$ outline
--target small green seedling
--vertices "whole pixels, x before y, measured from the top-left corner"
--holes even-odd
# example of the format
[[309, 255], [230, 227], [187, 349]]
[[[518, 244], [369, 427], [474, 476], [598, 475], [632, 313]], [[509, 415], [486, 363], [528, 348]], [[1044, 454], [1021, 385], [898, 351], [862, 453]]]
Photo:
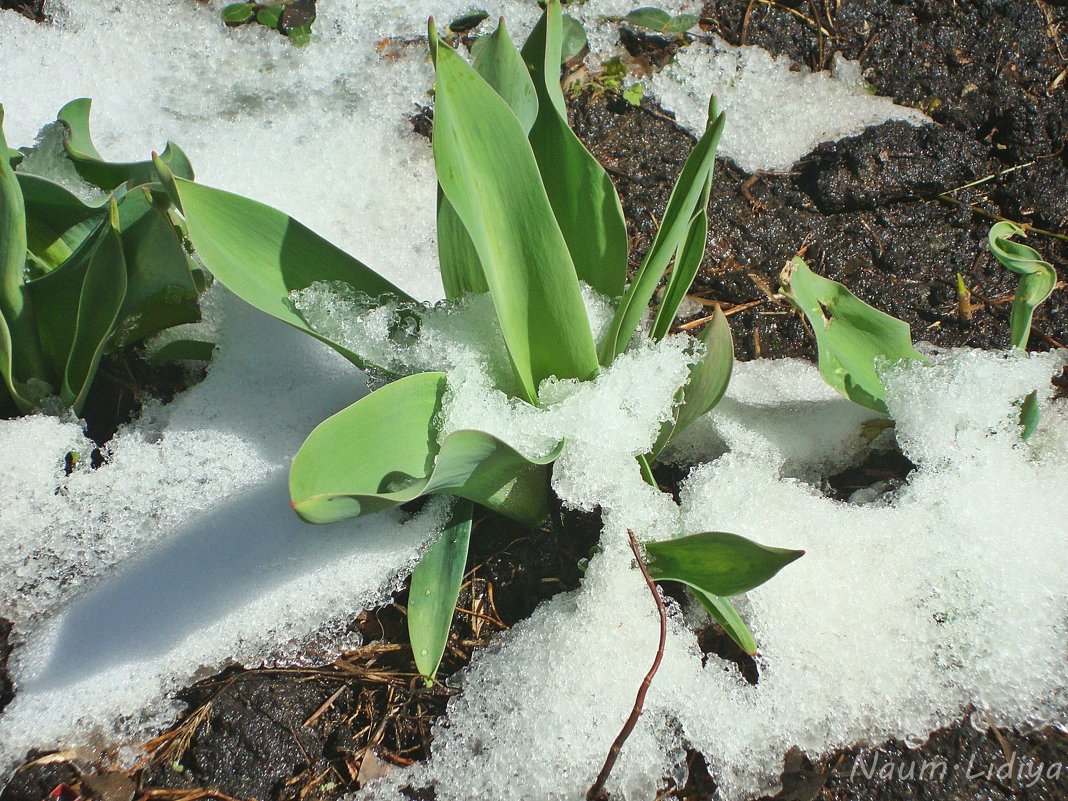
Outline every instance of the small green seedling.
[[[157, 183], [153, 162], [114, 163], [104, 160], [93, 145], [88, 126], [90, 100], [69, 102], [58, 114], [59, 124], [64, 127], [64, 155], [82, 179], [100, 193], [98, 200], [86, 201], [59, 183], [25, 169], [13, 170], [14, 157], [0, 160], [0, 376], [0, 414], [27, 414], [44, 406], [68, 408], [79, 414], [95, 378], [100, 359], [107, 353], [140, 342], [165, 329], [201, 319], [197, 300], [206, 280], [184, 249], [180, 222], [166, 192]], [[170, 143], [158, 160], [176, 175], [192, 179], [192, 168], [182, 151]], [[2, 132], [3, 111], [0, 107], [0, 151], [11, 153]]]
[[1003, 221], [994, 224], [989, 231], [988, 240], [990, 251], [1001, 264], [1021, 277], [1012, 306], [1010, 322], [1011, 347], [1025, 350], [1030, 336], [1034, 309], [1051, 296], [1056, 285], [1057, 275], [1052, 265], [1041, 258], [1037, 251], [1026, 245], [1011, 240], [1015, 235], [1025, 236], [1027, 230], [1013, 222]]
[[237, 27], [252, 23], [277, 31], [286, 36], [294, 45], [302, 46], [310, 42], [313, 23], [315, 19], [315, 6], [313, 0], [281, 0], [281, 2], [239, 2], [226, 5], [220, 13], [222, 19], [229, 27]]
[[692, 14], [682, 14], [673, 16], [658, 8], [652, 7], [642, 7], [629, 12], [622, 20], [626, 22], [661, 34], [675, 34], [680, 36], [697, 25], [699, 21], [698, 15]]
[[[428, 35], [436, 75], [433, 150], [439, 187], [437, 212], [439, 265], [447, 299], [488, 293], [507, 348], [513, 379], [503, 390], [533, 407], [540, 404], [539, 387], [546, 378], [591, 380], [630, 346], [666, 273], [671, 272], [649, 333], [655, 340], [666, 336], [703, 257], [708, 228], [707, 213], [716, 149], [725, 121], [711, 101], [707, 126], [683, 168], [653, 242], [631, 282], [627, 282], [628, 242], [620, 200], [607, 174], [569, 127], [560, 80], [567, 31], [559, 0], [552, 0], [520, 52], [502, 22], [492, 35], [481, 37], [472, 66], [440, 38], [431, 20]], [[448, 379], [443, 372], [401, 376], [320, 424], [309, 436], [292, 463], [289, 489], [294, 510], [309, 522], [324, 523], [388, 509], [429, 494], [458, 496], [451, 521], [414, 572], [409, 603], [409, 626], [417, 668], [430, 681], [443, 654], [462, 577], [476, 503], [527, 526], [547, 517], [551, 469], [564, 443], [541, 459], [530, 458], [486, 432], [465, 429], [443, 437], [436, 428]], [[195, 250], [217, 279], [246, 302], [326, 342], [359, 366], [368, 366], [356, 354], [311, 329], [289, 300], [290, 293], [320, 281], [341, 281], [370, 298], [412, 299], [373, 271], [280, 212], [251, 200], [197, 184], [157, 164], [184, 217]], [[650, 572], [657, 578], [685, 583], [747, 652], [757, 645], [727, 598], [766, 581], [801, 553], [763, 547], [731, 534], [709, 532], [657, 543], [649, 548]], [[654, 485], [650, 465], [678, 433], [720, 401], [730, 375], [734, 352], [726, 319], [720, 315], [700, 336], [704, 353], [679, 391], [674, 418], [664, 426], [654, 451], [638, 458], [641, 473]], [[608, 334], [597, 347], [588, 321], [580, 281], [615, 301], [616, 309]]]

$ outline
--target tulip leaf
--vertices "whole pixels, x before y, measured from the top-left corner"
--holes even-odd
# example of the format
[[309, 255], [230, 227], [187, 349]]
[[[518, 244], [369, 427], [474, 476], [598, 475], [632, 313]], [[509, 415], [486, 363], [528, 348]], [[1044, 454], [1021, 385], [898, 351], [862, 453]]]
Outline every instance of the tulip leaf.
[[176, 339], [154, 348], [149, 348], [147, 354], [147, 361], [153, 365], [157, 365], [179, 361], [211, 361], [217, 343], [211, 341], [187, 339]]
[[726, 598], [706, 593], [691, 586], [690, 588], [709, 614], [724, 630], [739, 647], [748, 655], [754, 655], [758, 649], [755, 639], [731, 602]]
[[1040, 408], [1037, 397], [1037, 390], [1034, 390], [1022, 399], [1019, 421], [1022, 428], [1021, 437], [1023, 441], [1027, 441], [1034, 433], [1038, 426], [1040, 421]]
[[885, 389], [875, 367], [878, 360], [894, 363], [904, 360], [927, 363], [926, 359], [913, 348], [909, 325], [863, 302], [839, 283], [814, 274], [802, 259], [794, 257], [781, 274], [781, 293], [806, 316], [812, 328], [817, 342], [819, 367], [822, 377], [833, 388], [856, 403], [878, 412], [886, 413]]
[[1021, 276], [1011, 310], [1011, 347], [1026, 349], [1030, 334], [1034, 309], [1051, 295], [1056, 285], [1057, 276], [1052, 264], [1042, 259], [1037, 251], [1026, 245], [1011, 240], [1014, 235], [1026, 235], [1025, 229], [1013, 222], [1003, 221], [993, 224], [988, 235], [988, 241], [991, 252], [1003, 266]]
[[609, 176], [570, 128], [560, 80], [560, 68], [563, 43], [563, 19], [559, 0], [550, 0], [541, 19], [532, 31], [522, 50], [538, 95], [537, 119], [530, 131], [530, 141], [553, 213], [563, 235], [579, 278], [607, 297], [614, 298], [623, 294], [628, 260], [628, 239], [621, 203]]
[[[215, 278], [244, 301], [270, 315], [325, 342], [358, 366], [366, 366], [363, 360], [343, 346], [312, 330], [288, 298], [291, 291], [304, 289], [317, 281], [341, 281], [373, 298], [388, 294], [410, 302], [408, 295], [358, 261], [284, 213], [250, 199], [176, 177], [172, 185], [186, 222], [188, 236], [200, 258]], [[163, 175], [163, 184], [168, 185], [169, 176]]]
[[470, 429], [453, 432], [438, 443], [437, 419], [446, 382], [445, 373], [423, 373], [402, 378], [378, 390], [324, 421], [311, 433], [296, 456], [290, 474], [290, 492], [295, 510], [309, 522], [322, 523], [379, 512], [429, 494], [450, 494], [470, 499], [525, 525], [534, 525], [546, 517], [549, 475], [547, 465], [557, 457], [559, 450], [542, 459], [528, 459], [492, 435]]
[[105, 200], [98, 204], [87, 204], [63, 186], [40, 176], [24, 172], [16, 173], [24, 199], [26, 218], [27, 245], [30, 252], [51, 270], [70, 256], [80, 243], [94, 231], [107, 215]]
[[727, 597], [742, 594], [769, 580], [784, 567], [802, 556], [804, 551], [763, 546], [741, 536], [723, 532], [706, 532], [646, 544], [649, 572], [654, 580], [680, 582], [706, 594]]
[[450, 520], [433, 545], [422, 557], [412, 574], [407, 612], [409, 636], [416, 665], [429, 684], [435, 675], [445, 650], [464, 576], [472, 526], [473, 504], [461, 498], [455, 504]]
[[433, 146], [439, 184], [468, 233], [481, 263], [523, 399], [534, 404], [541, 381], [548, 377], [589, 379], [598, 373], [597, 358], [573, 262], [555, 219], [529, 143], [516, 115], [487, 82], [452, 49], [439, 42], [432, 24], [429, 33], [437, 78]]
[[[658, 231], [641, 266], [632, 280], [617, 309], [601, 347], [601, 364], [608, 365], [626, 348], [632, 335], [645, 315], [657, 287], [671, 260], [682, 249], [691, 261], [697, 250], [696, 243], [684, 248], [695, 226], [700, 229], [707, 205], [709, 183], [714, 167], [716, 150], [725, 120], [723, 113], [717, 114], [714, 96], [709, 103], [709, 114], [705, 131], [688, 158], [672, 192]], [[689, 287], [688, 282], [680, 293], [684, 296]], [[682, 265], [681, 272], [689, 269], [689, 264]], [[700, 249], [702, 253], [704, 245], [702, 240]]]

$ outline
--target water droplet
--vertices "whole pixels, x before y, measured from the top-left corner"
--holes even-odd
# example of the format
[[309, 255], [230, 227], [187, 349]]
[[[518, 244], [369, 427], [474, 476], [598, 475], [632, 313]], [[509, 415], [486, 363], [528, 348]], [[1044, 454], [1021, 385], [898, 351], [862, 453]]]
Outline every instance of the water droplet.
[[428, 650], [424, 648], [425, 649], [421, 649], [421, 652], [420, 652], [422, 656], [426, 656], [428, 654]]
[[430, 589], [426, 589], [425, 591], [425, 595], [428, 596], [429, 596], [432, 594], [432, 590]]

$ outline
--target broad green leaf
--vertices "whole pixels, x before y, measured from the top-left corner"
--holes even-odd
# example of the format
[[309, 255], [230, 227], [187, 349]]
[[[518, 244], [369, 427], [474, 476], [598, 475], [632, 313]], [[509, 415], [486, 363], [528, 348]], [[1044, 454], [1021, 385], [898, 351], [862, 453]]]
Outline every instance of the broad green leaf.
[[[631, 336], [642, 320], [659, 283], [671, 260], [689, 239], [694, 228], [707, 223], [706, 212], [709, 182], [714, 168], [716, 148], [726, 119], [722, 113], [717, 114], [714, 96], [709, 103], [709, 114], [705, 131], [688, 158], [673, 190], [659, 228], [641, 266], [631, 282], [614, 316], [602, 345], [600, 357], [602, 364], [607, 366], [626, 348]], [[692, 258], [697, 249], [695, 243], [685, 251]], [[689, 269], [690, 264], [684, 264], [683, 270]], [[682, 295], [690, 288], [687, 283]]]
[[179, 361], [211, 361], [216, 346], [215, 342], [201, 340], [177, 339], [166, 343], [158, 347], [149, 349], [146, 355], [148, 363], [156, 365]]
[[715, 595], [705, 593], [691, 586], [691, 590], [711, 616], [746, 654], [753, 655], [757, 652], [757, 642], [734, 607], [728, 599]]
[[1034, 390], [1025, 397], [1021, 403], [1020, 422], [1022, 429], [1021, 437], [1023, 441], [1027, 441], [1034, 433], [1037, 428], [1040, 421], [1040, 408], [1037, 397], [1037, 390]]
[[885, 359], [889, 364], [905, 360], [927, 363], [926, 359], [913, 348], [909, 325], [865, 303], [851, 293], [841, 284], [813, 273], [802, 259], [794, 257], [781, 274], [781, 293], [807, 317], [817, 341], [819, 368], [824, 379], [831, 387], [858, 404], [882, 413], [888, 412], [884, 402], [885, 390], [876, 370], [877, 359]]
[[[538, 102], [536, 92], [525, 64], [508, 34], [503, 18], [494, 33], [480, 40], [483, 44], [474, 59], [473, 67], [507, 103], [527, 133], [537, 117]], [[455, 299], [469, 293], [480, 294], [489, 290], [477, 252], [467, 232], [452, 206], [439, 188], [437, 228], [440, 271], [447, 299]]]
[[[26, 217], [22, 193], [15, 173], [7, 159], [0, 159], [0, 368], [6, 393], [19, 412], [26, 413], [33, 409], [33, 391], [27, 391], [26, 383], [32, 381], [47, 381], [47, 372], [38, 344], [32, 307], [25, 297], [23, 273], [27, 258]], [[0, 152], [6, 152], [8, 148], [3, 132], [3, 108], [0, 104]]]
[[663, 33], [682, 33], [689, 30], [698, 24], [700, 18], [696, 15], [692, 14], [681, 14], [671, 18], [667, 25], [663, 29]]
[[120, 314], [120, 327], [113, 340], [112, 347], [120, 347], [139, 341], [169, 327], [199, 321], [198, 291], [191, 273], [187, 254], [167, 214], [167, 208], [146, 187], [137, 187], [128, 193], [119, 206], [119, 221], [128, 283], [126, 295]]
[[259, 8], [256, 12], [256, 23], [272, 29], [278, 29], [283, 9], [282, 5], [267, 5]]
[[721, 309], [717, 306], [712, 322], [703, 328], [698, 338], [706, 348], [704, 356], [691, 367], [687, 383], [681, 391], [681, 400], [674, 413], [674, 419], [665, 426], [652, 453], [654, 457], [678, 434], [717, 405], [726, 391], [732, 374], [734, 358], [733, 345], [729, 324]]
[[59, 400], [79, 413], [116, 322], [127, 288], [126, 269], [119, 232], [119, 217], [116, 205], [112, 202], [108, 220], [91, 239], [86, 240], [68, 260], [47, 275], [28, 284], [27, 289], [36, 313], [42, 350], [53, 371], [59, 378]]
[[562, 37], [560, 61], [562, 65], [572, 60], [581, 53], [588, 43], [588, 37], [582, 24], [571, 15], [562, 14]]
[[446, 647], [454, 613], [464, 576], [472, 526], [473, 507], [470, 501], [461, 499], [456, 503], [449, 522], [432, 547], [424, 554], [412, 574], [407, 612], [409, 636], [416, 665], [429, 684], [436, 673]]
[[738, 535], [721, 532], [706, 532], [664, 541], [646, 543], [645, 547], [648, 557], [649, 572], [654, 580], [680, 582], [707, 594], [726, 597], [742, 594], [769, 580], [784, 567], [802, 556], [804, 551], [763, 546]]
[[664, 32], [672, 21], [671, 15], [661, 9], [653, 7], [641, 7], [630, 12], [624, 17], [625, 21], [637, 26], [646, 28], [658, 32]]
[[1011, 343], [1014, 348], [1025, 349], [1029, 339], [1034, 309], [1051, 295], [1057, 282], [1057, 275], [1052, 265], [1041, 258], [1037, 251], [1026, 245], [1011, 240], [1013, 236], [1027, 234], [1022, 227], [1012, 222], [1001, 221], [991, 227], [988, 238], [990, 250], [1002, 265], [1021, 276], [1011, 311]]
[[579, 278], [608, 298], [622, 296], [626, 277], [628, 254], [628, 241], [625, 222], [619, 198], [609, 176], [569, 127], [565, 103], [560, 83], [560, 67], [563, 38], [562, 15], [559, 0], [550, 0], [543, 16], [526, 41], [523, 51], [538, 97], [537, 118], [528, 136], [545, 189]]
[[466, 229], [479, 256], [501, 328], [524, 399], [535, 404], [539, 383], [547, 377], [590, 379], [598, 372], [596, 354], [573, 262], [556, 221], [523, 128], [504, 100], [452, 49], [439, 43], [432, 24], [429, 31], [437, 78], [433, 148], [439, 184]]
[[255, 12], [253, 3], [233, 3], [224, 7], [221, 12], [221, 17], [224, 22], [231, 25], [236, 25], [244, 23], [252, 19]]
[[178, 205], [185, 217], [188, 235], [199, 257], [215, 278], [244, 301], [266, 313], [325, 342], [358, 366], [365, 366], [361, 359], [343, 346], [312, 330], [289, 299], [289, 292], [304, 289], [316, 281], [341, 281], [373, 298], [386, 294], [405, 300], [412, 300], [408, 295], [358, 261], [289, 216], [264, 204], [233, 194], [176, 177], [173, 182]]
[[24, 172], [16, 173], [23, 196], [26, 214], [27, 245], [30, 252], [50, 269], [54, 268], [64, 261], [107, 217], [106, 199], [99, 204], [87, 204], [64, 187], [45, 178]]
[[525, 525], [535, 525], [547, 515], [549, 471], [546, 466], [558, 456], [558, 450], [544, 459], [528, 459], [490, 434], [471, 430], [457, 431], [444, 438], [439, 447], [436, 423], [446, 383], [445, 373], [424, 373], [402, 378], [378, 390], [324, 421], [311, 433], [296, 456], [290, 474], [290, 495], [297, 513], [310, 522], [323, 523], [379, 512], [428, 494], [447, 494], [467, 498]]
[[[67, 104], [58, 112], [58, 119], [66, 126], [68, 133], [64, 143], [65, 150], [81, 177], [90, 183], [106, 191], [111, 191], [127, 181], [131, 186], [157, 181], [157, 174], [152, 161], [122, 163], [105, 161], [97, 151], [91, 137], [89, 122], [91, 99], [81, 98]], [[169, 143], [159, 157], [177, 177], [191, 179], [195, 176], [187, 156], [174, 143]]]

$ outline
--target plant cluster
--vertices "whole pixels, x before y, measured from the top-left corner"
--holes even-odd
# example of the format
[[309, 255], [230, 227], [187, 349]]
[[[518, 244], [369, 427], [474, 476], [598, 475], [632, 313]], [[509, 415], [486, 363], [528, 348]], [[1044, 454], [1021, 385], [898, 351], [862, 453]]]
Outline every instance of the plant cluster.
[[[61, 184], [33, 172], [32, 149], [14, 150], [8, 147], [2, 131], [3, 111], [0, 107], [0, 376], [0, 415], [26, 414], [41, 408], [66, 408], [80, 414], [103, 355], [143, 341], [169, 327], [200, 320], [198, 297], [205, 285], [205, 275], [186, 252], [180, 219], [167, 194], [158, 186], [152, 161], [117, 163], [104, 160], [93, 145], [89, 129], [90, 100], [74, 100], [59, 111], [65, 159], [98, 197], [88, 201]], [[176, 175], [192, 180], [192, 167], [181, 149], [170, 144], [157, 159]], [[210, 356], [202, 344], [187, 348], [180, 344], [155, 355], [158, 360]]]
[[312, 28], [315, 18], [315, 0], [282, 0], [278, 2], [242, 2], [232, 3], [224, 7], [220, 13], [223, 21], [230, 27], [237, 27], [249, 24], [257, 24], [276, 31], [285, 36], [296, 46], [304, 46], [311, 41]]

